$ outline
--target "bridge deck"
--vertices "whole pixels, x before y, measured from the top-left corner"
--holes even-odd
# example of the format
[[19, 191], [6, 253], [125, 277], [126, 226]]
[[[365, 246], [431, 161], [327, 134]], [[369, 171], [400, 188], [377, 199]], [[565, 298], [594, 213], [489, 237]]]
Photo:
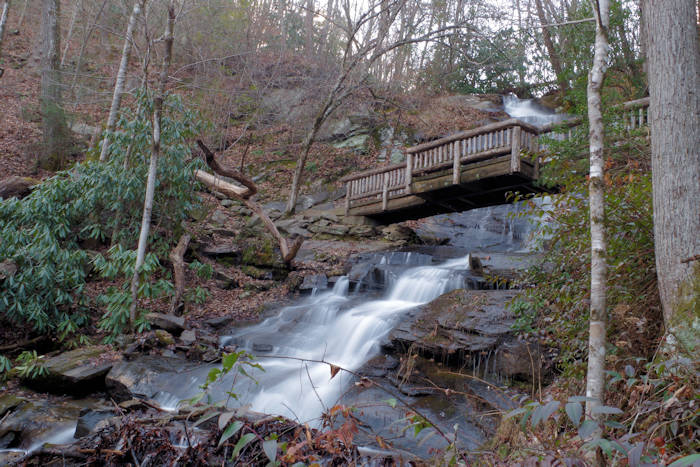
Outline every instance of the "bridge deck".
[[[568, 139], [580, 121], [574, 119], [557, 125], [568, 128], [568, 134], [553, 131], [555, 126], [537, 127], [514, 119], [510, 119], [453, 135], [406, 149], [406, 162], [352, 174], [343, 178], [346, 184], [345, 210], [348, 215], [369, 217], [382, 223], [392, 223], [450, 212], [459, 212], [513, 201], [510, 193], [517, 192], [524, 194], [551, 191], [537, 184], [544, 146], [540, 140], [541, 136]], [[624, 127], [630, 130], [647, 125], [648, 98], [627, 103], [622, 106]]]

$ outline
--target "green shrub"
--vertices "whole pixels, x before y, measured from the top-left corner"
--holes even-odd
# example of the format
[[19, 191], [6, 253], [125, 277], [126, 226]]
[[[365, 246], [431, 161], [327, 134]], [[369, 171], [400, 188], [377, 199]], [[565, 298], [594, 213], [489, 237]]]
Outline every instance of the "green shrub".
[[[138, 110], [122, 118], [112, 137], [111, 159], [105, 163], [89, 160], [57, 174], [40, 185], [27, 197], [21, 200], [14, 198], [0, 202], [0, 261], [9, 260], [16, 264], [18, 272], [0, 282], [0, 317], [21, 324], [27, 324], [39, 332], [57, 332], [62, 339], [87, 324], [88, 298], [84, 292], [87, 277], [93, 267], [103, 277], [116, 278], [118, 274], [128, 274], [134, 263], [133, 253], [139, 233], [151, 146], [151, 101], [143, 94], [139, 99]], [[178, 98], [172, 96], [167, 99], [162, 125], [162, 157], [159, 164], [153, 215], [149, 260], [142, 272], [146, 274], [159, 267], [157, 258], [166, 255], [176, 241], [189, 214], [199, 203], [192, 169], [201, 162], [191, 158], [188, 141], [198, 134], [202, 126], [196, 114], [186, 109]], [[125, 304], [125, 298], [108, 292], [107, 314], [102, 319], [103, 327], [116, 331], [123, 318], [116, 313], [118, 303]], [[115, 247], [110, 251], [107, 259], [82, 247], [88, 239], [93, 248], [110, 240]], [[140, 296], [151, 297], [168, 291], [164, 285], [153, 286], [146, 280], [141, 287]]]

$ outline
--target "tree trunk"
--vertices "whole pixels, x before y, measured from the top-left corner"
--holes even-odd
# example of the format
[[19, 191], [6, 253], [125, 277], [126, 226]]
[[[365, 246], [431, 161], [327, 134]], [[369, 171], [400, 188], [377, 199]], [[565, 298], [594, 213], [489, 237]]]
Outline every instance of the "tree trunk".
[[2, 45], [8, 14], [11, 4], [11, 0], [8, 0], [3, 3], [2, 12], [0, 15], [0, 56], [1, 58]]
[[602, 116], [601, 88], [603, 83], [609, 46], [607, 37], [609, 21], [609, 7], [608, 0], [591, 0], [596, 19], [596, 29], [593, 65], [589, 75], [587, 94], [589, 125], [590, 167], [589, 198], [591, 242], [591, 278], [588, 365], [586, 383], [586, 397], [591, 398], [586, 401], [586, 413], [588, 418], [597, 419], [601, 416], [594, 413], [594, 409], [604, 403], [604, 375], [606, 347], [606, 324], [607, 320], [606, 299], [606, 286], [607, 266], [605, 256], [606, 252], [604, 200], [604, 128]]
[[131, 287], [130, 324], [133, 331], [136, 319], [137, 294], [139, 283], [139, 271], [144, 262], [151, 220], [158, 160], [160, 156], [161, 120], [162, 107], [165, 96], [165, 88], [168, 77], [168, 72], [171, 60], [174, 39], [173, 33], [175, 18], [175, 11], [174, 0], [171, 0], [168, 9], [168, 19], [164, 38], [165, 44], [165, 51], [158, 92], [154, 100], [153, 123], [153, 141], [145, 196], [142, 222], [133, 277]]
[[[547, 27], [542, 27], [542, 35], [550, 60], [553, 69], [562, 94], [568, 89], [568, 83], [564, 76], [560, 58], [557, 50], [552, 39], [550, 29]], [[548, 24], [548, 22], [543, 8], [541, 0], [535, 0], [538, 17], [542, 26]]]
[[692, 0], [674, 0], [656, 1], [646, 0], [643, 9], [646, 27], [650, 99], [650, 115], [655, 253], [659, 287], [666, 330], [676, 337], [676, 341], [683, 344], [684, 334], [697, 332], [698, 315], [693, 316], [691, 301], [699, 298], [693, 296], [693, 282], [698, 287], [700, 268], [697, 261], [682, 262], [700, 253], [700, 109], [700, 49], [696, 19], [696, 2]]
[[65, 61], [72, 37], [75, 25], [77, 19], [78, 13], [82, 8], [83, 0], [80, 0], [75, 3], [68, 31], [66, 35], [65, 44], [60, 63], [61, 68], [64, 68]]
[[42, 118], [43, 146], [39, 161], [41, 167], [50, 170], [56, 170], [61, 167], [65, 150], [67, 131], [64, 114], [61, 105], [61, 83], [59, 69], [60, 37], [59, 19], [60, 11], [60, 0], [42, 0], [41, 40], [43, 47], [41, 51], [41, 93], [40, 102]]
[[128, 23], [123, 50], [114, 90], [111, 106], [104, 138], [102, 144], [100, 159], [101, 163], [107, 161], [109, 154], [109, 149], [111, 134], [115, 128], [119, 109], [126, 79], [126, 74], [132, 45], [133, 33], [137, 18], [145, 4], [145, 0], [136, 0]]
[[182, 235], [176, 246], [169, 255], [173, 268], [173, 273], [175, 289], [170, 305], [169, 312], [171, 314], [176, 314], [180, 308], [185, 288], [185, 267], [184, 256], [191, 239], [191, 235], [185, 231]]
[[314, 0], [307, 0], [306, 4], [305, 25], [305, 34], [304, 51], [308, 54], [313, 53], [313, 41], [314, 25], [313, 21], [314, 15]]

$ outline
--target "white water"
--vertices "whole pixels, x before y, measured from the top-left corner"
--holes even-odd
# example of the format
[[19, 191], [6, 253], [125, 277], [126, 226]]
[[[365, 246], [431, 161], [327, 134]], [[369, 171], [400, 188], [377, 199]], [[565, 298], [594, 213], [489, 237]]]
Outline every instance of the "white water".
[[531, 124], [539, 126], [543, 126], [550, 123], [560, 122], [570, 117], [568, 115], [555, 113], [554, 111], [536, 103], [535, 99], [520, 99], [513, 95], [507, 95], [503, 97], [504, 110], [510, 116]]
[[[223, 344], [235, 344], [256, 354], [265, 372], [254, 370], [250, 373], [259, 383], [239, 376], [233, 391], [244, 397], [237, 403], [249, 405], [252, 411], [282, 415], [304, 422], [316, 420], [325, 409], [333, 406], [347, 388], [352, 376], [342, 371], [331, 379], [330, 365], [302, 360], [322, 360], [349, 370], [355, 370], [380, 352], [380, 341], [386, 337], [404, 311], [431, 301], [446, 292], [463, 287], [469, 264], [469, 256], [434, 266], [420, 266], [405, 270], [387, 290], [382, 298], [358, 303], [358, 296], [349, 295], [349, 283], [347, 278], [340, 278], [332, 290], [315, 294], [295, 305], [284, 308], [278, 315], [221, 340]], [[230, 379], [212, 388], [213, 400], [222, 400], [233, 383]], [[174, 394], [182, 398], [191, 396], [175, 390]], [[293, 358], [273, 358], [273, 355]]]

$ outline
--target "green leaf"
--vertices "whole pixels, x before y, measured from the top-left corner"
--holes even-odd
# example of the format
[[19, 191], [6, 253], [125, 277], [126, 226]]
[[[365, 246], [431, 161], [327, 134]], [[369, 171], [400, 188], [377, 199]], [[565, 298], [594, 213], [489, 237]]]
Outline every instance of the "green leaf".
[[218, 448], [227, 440], [234, 435], [244, 426], [243, 422], [239, 421], [235, 421], [235, 422], [228, 426], [222, 434], [221, 438], [218, 444]]
[[270, 461], [273, 462], [276, 460], [277, 452], [277, 440], [268, 440], [264, 441], [262, 447], [264, 452]]
[[232, 455], [230, 459], [232, 461], [236, 459], [240, 453], [241, 450], [251, 441], [256, 438], [255, 434], [251, 433], [247, 433], [241, 437], [235, 446]]
[[386, 401], [389, 406], [393, 408], [396, 408], [397, 404], [397, 399], [393, 398], [389, 398], [391, 399], [387, 399]]
[[218, 421], [218, 425], [219, 429], [224, 429], [224, 427], [228, 425], [229, 422], [235, 414], [235, 412], [225, 412], [220, 414]]
[[604, 406], [596, 406], [590, 411], [594, 414], [620, 414], [624, 412], [620, 409], [616, 407]]
[[574, 402], [570, 402], [565, 405], [565, 410], [569, 418], [575, 427], [579, 427], [582, 415], [582, 407], [580, 403]]
[[693, 454], [686, 456], [673, 462], [669, 467], [685, 467], [693, 465], [700, 460], [700, 454]]
[[579, 437], [582, 439], [587, 439], [596, 431], [600, 429], [599, 425], [595, 421], [591, 420], [585, 420], [581, 425], [578, 430]]
[[529, 410], [529, 409], [524, 407], [520, 407], [511, 411], [506, 414], [505, 413], [504, 419], [508, 419], [523, 413]]
[[210, 413], [206, 413], [199, 418], [193, 425], [193, 427], [195, 427], [213, 418], [218, 415], [218, 412], [208, 412]]

